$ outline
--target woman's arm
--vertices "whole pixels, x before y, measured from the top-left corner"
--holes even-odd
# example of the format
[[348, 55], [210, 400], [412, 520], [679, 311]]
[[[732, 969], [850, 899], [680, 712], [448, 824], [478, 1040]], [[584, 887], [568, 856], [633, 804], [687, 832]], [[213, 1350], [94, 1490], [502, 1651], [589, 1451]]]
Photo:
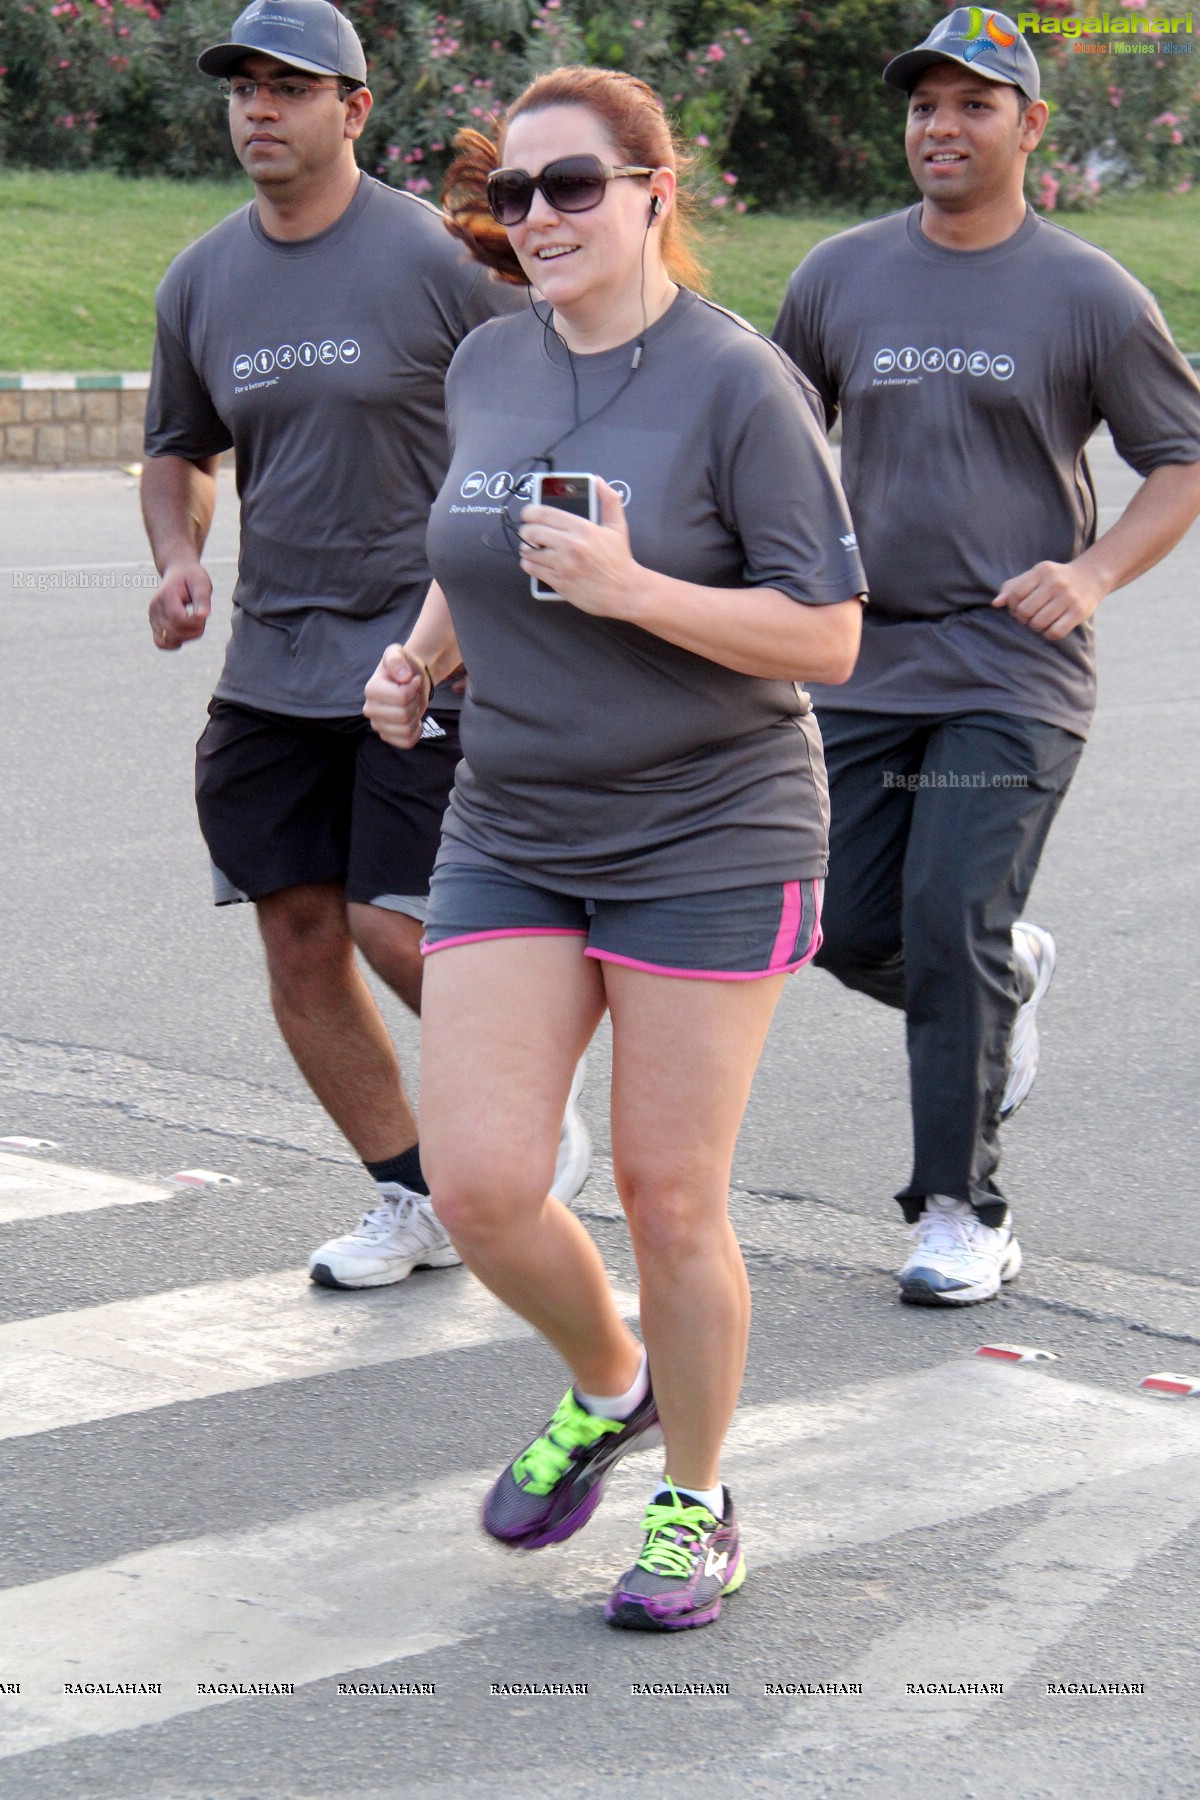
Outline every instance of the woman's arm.
[[620, 497], [600, 481], [601, 519], [599, 525], [557, 508], [530, 505], [522, 512], [522, 570], [548, 583], [568, 602], [595, 616], [620, 618], [698, 655], [747, 675], [792, 681], [845, 682], [854, 668], [861, 631], [861, 608], [856, 595], [834, 604], [806, 605], [771, 587], [729, 590], [698, 585], [642, 568], [633, 558]]
[[388, 743], [400, 748], [410, 748], [420, 740], [422, 720], [434, 688], [460, 666], [461, 658], [446, 598], [436, 581], [431, 586], [413, 630], [405, 644], [388, 646], [365, 690], [364, 712], [376, 732]]

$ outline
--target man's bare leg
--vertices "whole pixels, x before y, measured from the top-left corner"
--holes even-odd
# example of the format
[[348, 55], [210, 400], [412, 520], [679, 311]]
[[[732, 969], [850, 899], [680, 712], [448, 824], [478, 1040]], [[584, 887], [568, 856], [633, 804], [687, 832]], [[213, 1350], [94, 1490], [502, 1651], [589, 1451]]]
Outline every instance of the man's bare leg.
[[[406, 1094], [392, 1042], [375, 1001], [357, 965], [342, 885], [333, 882], [286, 888], [257, 902], [257, 913], [267, 961], [272, 1007], [283, 1038], [318, 1100], [364, 1162], [391, 1158], [417, 1142], [417, 1124]], [[417, 922], [398, 914], [387, 914], [404, 936], [420, 932]]]

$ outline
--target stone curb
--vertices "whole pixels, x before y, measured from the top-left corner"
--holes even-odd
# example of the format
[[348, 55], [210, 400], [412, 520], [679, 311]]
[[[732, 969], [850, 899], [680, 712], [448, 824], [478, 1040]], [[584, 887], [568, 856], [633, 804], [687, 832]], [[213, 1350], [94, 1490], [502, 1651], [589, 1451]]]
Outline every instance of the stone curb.
[[37, 469], [122, 464], [141, 459], [144, 411], [149, 380], [148, 372], [104, 373], [32, 372], [28, 373], [0, 373], [0, 468]]

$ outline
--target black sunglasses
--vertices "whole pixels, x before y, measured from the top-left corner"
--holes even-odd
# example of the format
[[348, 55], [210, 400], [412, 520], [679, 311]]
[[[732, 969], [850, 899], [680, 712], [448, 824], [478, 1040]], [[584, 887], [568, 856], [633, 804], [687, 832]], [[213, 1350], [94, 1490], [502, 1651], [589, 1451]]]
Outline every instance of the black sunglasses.
[[656, 170], [648, 167], [614, 167], [604, 164], [595, 155], [583, 154], [556, 160], [546, 165], [536, 178], [518, 167], [497, 169], [489, 175], [487, 185], [488, 205], [495, 219], [506, 228], [526, 220], [536, 192], [540, 192], [555, 212], [580, 213], [597, 207], [603, 200], [608, 181], [614, 178], [651, 176]]

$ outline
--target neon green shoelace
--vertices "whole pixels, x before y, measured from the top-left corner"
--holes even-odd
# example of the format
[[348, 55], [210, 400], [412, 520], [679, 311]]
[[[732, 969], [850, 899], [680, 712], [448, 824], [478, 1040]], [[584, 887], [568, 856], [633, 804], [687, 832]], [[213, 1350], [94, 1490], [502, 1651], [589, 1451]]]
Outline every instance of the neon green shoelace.
[[655, 1574], [686, 1579], [691, 1575], [701, 1541], [711, 1527], [713, 1516], [708, 1509], [698, 1504], [685, 1505], [672, 1488], [672, 1499], [650, 1502], [643, 1521], [643, 1528], [649, 1535], [636, 1566]]
[[535, 1495], [547, 1495], [570, 1467], [572, 1449], [591, 1445], [605, 1434], [621, 1432], [626, 1422], [605, 1419], [589, 1413], [577, 1403], [573, 1391], [568, 1391], [559, 1405], [545, 1433], [537, 1438], [513, 1463], [513, 1477], [518, 1486]]

